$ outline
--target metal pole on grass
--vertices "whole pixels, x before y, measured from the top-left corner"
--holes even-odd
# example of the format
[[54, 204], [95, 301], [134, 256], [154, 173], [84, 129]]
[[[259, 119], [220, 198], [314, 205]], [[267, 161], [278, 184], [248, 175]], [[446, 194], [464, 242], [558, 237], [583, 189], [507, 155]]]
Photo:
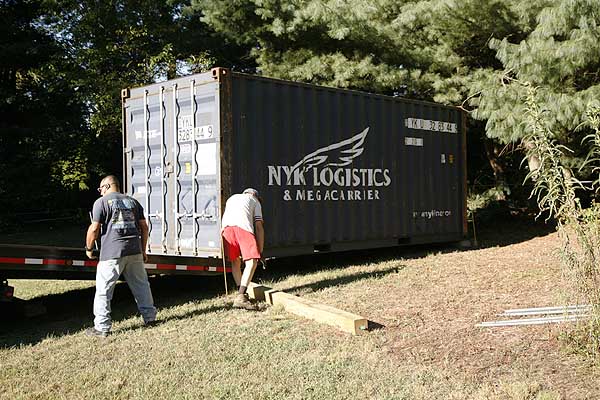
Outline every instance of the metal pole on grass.
[[226, 267], [225, 260], [224, 249], [223, 238], [221, 234], [221, 246], [220, 246], [223, 269], [224, 283], [225, 289], [225, 293], [227, 297], [228, 295], [228, 289], [226, 271]]

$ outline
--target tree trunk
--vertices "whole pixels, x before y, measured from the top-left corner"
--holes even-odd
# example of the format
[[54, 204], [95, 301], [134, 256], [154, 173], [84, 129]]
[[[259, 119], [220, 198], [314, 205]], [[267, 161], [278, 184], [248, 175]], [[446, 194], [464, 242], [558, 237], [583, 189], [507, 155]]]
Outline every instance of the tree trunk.
[[[501, 160], [500, 156], [502, 151], [501, 145], [492, 139], [483, 138], [486, 155], [489, 163], [492, 169], [497, 187], [501, 186], [505, 186], [505, 168], [504, 164]], [[506, 200], [506, 196], [503, 191], [499, 191], [499, 193], [496, 200]]]

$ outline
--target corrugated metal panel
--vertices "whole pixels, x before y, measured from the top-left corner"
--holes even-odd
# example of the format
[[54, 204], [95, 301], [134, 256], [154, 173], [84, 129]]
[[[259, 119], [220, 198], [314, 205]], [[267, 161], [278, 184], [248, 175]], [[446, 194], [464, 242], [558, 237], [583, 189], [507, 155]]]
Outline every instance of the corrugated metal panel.
[[155, 254], [208, 257], [220, 255], [219, 223], [223, 204], [229, 195], [253, 186], [262, 193], [266, 233], [266, 255], [306, 254], [314, 251], [358, 249], [401, 244], [459, 240], [464, 236], [465, 186], [464, 122], [462, 113], [455, 108], [351, 91], [314, 86], [233, 73], [225, 69], [216, 69], [210, 72], [133, 90], [124, 100], [126, 189], [145, 205], [151, 224], [151, 252]]
[[463, 166], [464, 162], [461, 112], [457, 109], [421, 102], [415, 102], [381, 96], [293, 83], [238, 74], [234, 74], [232, 88], [233, 141], [232, 190], [238, 192], [251, 185], [263, 193], [267, 246], [273, 254], [291, 254], [321, 249], [363, 248], [407, 242], [458, 240], [463, 237]]

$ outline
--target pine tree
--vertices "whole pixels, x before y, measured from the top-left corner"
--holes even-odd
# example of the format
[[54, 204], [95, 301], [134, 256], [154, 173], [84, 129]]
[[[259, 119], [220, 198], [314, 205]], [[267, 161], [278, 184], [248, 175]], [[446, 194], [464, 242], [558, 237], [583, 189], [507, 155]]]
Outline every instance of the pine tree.
[[[229, 38], [253, 47], [253, 54], [258, 65], [258, 72], [267, 76], [404, 97], [429, 100], [469, 108], [468, 99], [473, 87], [488, 76], [489, 71], [499, 71], [503, 67], [494, 50], [488, 46], [490, 41], [507, 38], [518, 41], [523, 39], [532, 31], [536, 15], [550, 0], [540, 0], [531, 4], [517, 0], [423, 0], [419, 1], [397, 0], [312, 0], [292, 2], [255, 0], [194, 0], [194, 6], [203, 10], [205, 22]], [[499, 142], [486, 138], [484, 124], [474, 121], [469, 126], [472, 159], [469, 163], [472, 175], [478, 176], [483, 163], [489, 163], [496, 183], [502, 185], [507, 167], [500, 157], [502, 148]]]
[[505, 142], [520, 142], [525, 135], [524, 113], [527, 91], [524, 82], [536, 87], [537, 99], [544, 113], [549, 131], [554, 132], [560, 142], [578, 148], [584, 132], [578, 133], [578, 128], [584, 120], [587, 107], [600, 98], [600, 3], [596, 0], [558, 0], [541, 10], [537, 16], [534, 28], [523, 40], [517, 41], [509, 37], [491, 40], [490, 45], [502, 63], [503, 69], [494, 71], [488, 70], [482, 72], [472, 89], [475, 96], [471, 103], [476, 108], [475, 117], [487, 121], [486, 128], [487, 135]]

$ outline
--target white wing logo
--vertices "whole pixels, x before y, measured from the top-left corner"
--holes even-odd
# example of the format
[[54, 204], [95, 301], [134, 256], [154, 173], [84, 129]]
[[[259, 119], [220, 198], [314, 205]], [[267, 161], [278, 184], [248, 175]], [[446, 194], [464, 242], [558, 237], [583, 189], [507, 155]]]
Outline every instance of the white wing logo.
[[291, 172], [300, 169], [300, 173], [304, 173], [311, 168], [324, 164], [323, 168], [330, 166], [341, 167], [351, 164], [354, 158], [362, 154], [364, 150], [362, 146], [369, 130], [369, 126], [360, 133], [346, 140], [322, 148], [310, 153], [292, 167]]

